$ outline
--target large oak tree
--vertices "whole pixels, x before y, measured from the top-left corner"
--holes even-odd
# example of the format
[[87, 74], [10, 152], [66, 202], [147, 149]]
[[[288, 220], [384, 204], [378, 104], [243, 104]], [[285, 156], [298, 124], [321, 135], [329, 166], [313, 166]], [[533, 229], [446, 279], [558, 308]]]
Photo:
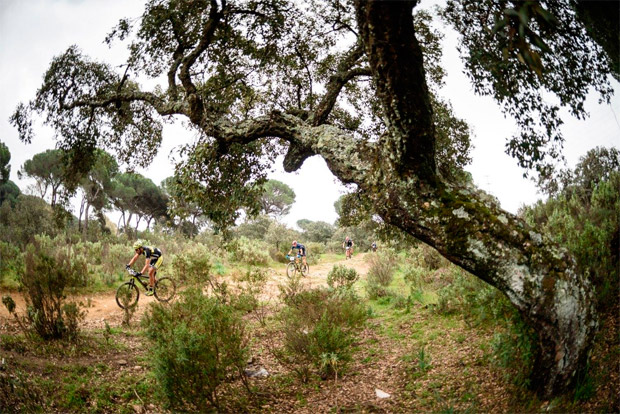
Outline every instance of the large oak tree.
[[[103, 143], [123, 160], [145, 165], [161, 141], [162, 121], [184, 119], [200, 138], [183, 148], [176, 170], [177, 196], [200, 206], [214, 223], [223, 227], [232, 224], [240, 208], [257, 209], [268, 166], [282, 153], [286, 172], [296, 171], [309, 156], [322, 156], [337, 179], [354, 185], [357, 198], [388, 225], [393, 226], [433, 246], [449, 260], [503, 291], [538, 334], [538, 350], [532, 383], [543, 397], [567, 390], [574, 381], [576, 371], [584, 366], [597, 324], [592, 286], [568, 255], [514, 215], [502, 210], [493, 198], [463, 180], [461, 165], [468, 160], [468, 128], [436, 94], [444, 72], [439, 63], [438, 33], [429, 29], [430, 14], [416, 11], [418, 0], [381, 1], [345, 0], [290, 2], [283, 0], [149, 0], [141, 19], [121, 21], [106, 41], [127, 41], [131, 55], [120, 72], [108, 65], [92, 61], [74, 46], [54, 59], [33, 102], [19, 105], [12, 119], [24, 141], [32, 140], [32, 112], [40, 113], [57, 132], [61, 147], [88, 154]], [[568, 1], [467, 1], [450, 1], [442, 16], [462, 34], [461, 51], [476, 92], [493, 96], [521, 127], [521, 133], [510, 139], [507, 149], [524, 166], [546, 173], [549, 160], [561, 153], [559, 106], [544, 102], [542, 90], [554, 95], [577, 116], [584, 116], [583, 101], [591, 85], [607, 99], [612, 91], [606, 79], [610, 67], [601, 48], [591, 41]], [[146, 91], [138, 82], [145, 76], [160, 80], [162, 85]], [[79, 157], [77, 168], [88, 168], [87, 157]]]

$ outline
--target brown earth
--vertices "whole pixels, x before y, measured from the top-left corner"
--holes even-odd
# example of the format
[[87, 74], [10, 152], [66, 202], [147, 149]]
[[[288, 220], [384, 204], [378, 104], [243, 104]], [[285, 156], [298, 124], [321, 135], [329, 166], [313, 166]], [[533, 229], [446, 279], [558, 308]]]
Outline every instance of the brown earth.
[[[612, 378], [596, 389], [594, 397], [580, 404], [540, 401], [512, 385], [505, 372], [489, 363], [491, 342], [495, 333], [492, 329], [475, 329], [457, 317], [445, 318], [418, 304], [413, 304], [410, 315], [392, 310], [370, 320], [356, 345], [355, 359], [344, 373], [336, 379], [303, 384], [273, 357], [268, 348], [280, 346], [277, 332], [257, 328], [252, 343], [252, 366], [265, 368], [271, 375], [264, 379], [249, 379], [263, 402], [258, 405], [243, 406], [243, 411], [267, 413], [306, 413], [310, 414], [334, 412], [361, 413], [474, 412], [607, 412], [618, 408], [618, 370], [610, 369]], [[102, 368], [100, 383], [113, 383], [135, 377], [135, 384], [148, 383], [154, 386], [152, 377], [148, 376], [148, 351], [144, 337], [129, 329], [116, 334], [114, 340], [125, 345], [125, 350], [105, 347], [97, 351], [78, 352], [74, 355], [64, 350], [55, 355], [54, 345], [44, 354], [34, 350], [0, 349], [9, 363], [27, 370], [31, 376], [43, 378], [50, 376], [61, 385], [66, 380], [64, 372], [71, 367], [107, 366], [108, 370]], [[124, 312], [117, 306], [113, 290], [107, 293], [73, 297], [86, 305], [87, 313], [83, 328], [89, 341], [101, 343], [105, 325], [120, 329]], [[355, 268], [363, 279], [370, 268], [364, 254], [357, 254], [350, 260], [333, 261], [311, 266], [309, 275], [301, 283], [312, 287], [326, 285], [327, 274], [335, 264]], [[111, 408], [102, 408], [96, 412], [166, 412], [149, 401], [138, 386], [134, 384], [130, 398], [113, 396]], [[612, 327], [595, 351], [594, 364], [618, 366], [617, 314], [605, 323]], [[279, 286], [288, 279], [283, 264], [280, 269], [271, 269], [265, 293], [275, 303], [279, 293]], [[0, 333], [16, 332], [16, 327], [4, 306], [0, 306]], [[141, 293], [136, 320], [140, 319], [148, 304], [156, 300]], [[45, 406], [47, 412], [66, 412], [62, 405], [53, 402]], [[20, 294], [11, 293], [19, 309], [24, 309], [24, 299]], [[88, 404], [98, 404], [91, 391], [82, 391]], [[389, 398], [378, 398], [376, 389], [390, 394]], [[50, 364], [59, 367], [57, 371], [50, 369]], [[74, 412], [94, 411], [86, 408]], [[236, 398], [233, 388], [230, 399]]]

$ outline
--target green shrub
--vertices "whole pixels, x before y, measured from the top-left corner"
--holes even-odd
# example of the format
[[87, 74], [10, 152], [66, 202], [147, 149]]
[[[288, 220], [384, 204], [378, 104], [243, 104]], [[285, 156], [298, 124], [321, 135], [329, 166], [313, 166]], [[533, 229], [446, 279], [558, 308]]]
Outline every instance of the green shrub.
[[255, 311], [260, 305], [260, 296], [263, 291], [267, 281], [267, 273], [264, 269], [254, 268], [245, 272], [239, 280], [239, 293], [236, 298], [233, 298], [232, 305], [237, 309], [247, 312]]
[[403, 277], [406, 282], [414, 289], [420, 289], [425, 283], [425, 276], [428, 272], [422, 268], [416, 266], [408, 265], [403, 268]]
[[77, 337], [79, 321], [84, 318], [85, 313], [80, 311], [80, 305], [73, 303], [65, 303], [66, 289], [84, 285], [84, 276], [86, 272], [86, 263], [75, 258], [70, 249], [59, 249], [54, 252], [56, 256], [50, 256], [35, 243], [27, 246], [25, 257], [25, 270], [20, 282], [25, 289], [27, 306], [27, 319], [31, 327], [38, 335], [44, 339], [73, 338]]
[[269, 263], [269, 250], [266, 244], [257, 240], [252, 240], [245, 237], [240, 237], [234, 244], [234, 248], [232, 254], [233, 259], [236, 261], [252, 265], [265, 265]]
[[588, 277], [596, 289], [598, 304], [602, 311], [613, 310], [618, 301], [620, 258], [620, 182], [620, 151], [616, 148], [595, 147], [587, 152], [579, 161], [573, 170], [562, 170], [540, 182], [541, 189], [549, 196], [545, 202], [539, 201], [535, 205], [524, 208], [518, 213], [539, 232], [544, 233], [550, 238], [567, 249], [575, 260], [578, 272]]
[[303, 276], [299, 272], [295, 272], [292, 276], [287, 276], [287, 280], [285, 284], [281, 284], [278, 286], [280, 293], [280, 300], [284, 303], [288, 305], [292, 303], [295, 299], [303, 290], [303, 286], [301, 280]]
[[410, 254], [411, 262], [418, 267], [428, 270], [436, 270], [442, 267], [446, 267], [449, 264], [447, 260], [441, 256], [437, 250], [421, 242], [417, 247], [411, 249]]
[[217, 298], [204, 296], [199, 289], [189, 289], [181, 294], [181, 299], [167, 306], [155, 304], [145, 316], [144, 324], [148, 338], [153, 342], [152, 355], [155, 376], [171, 409], [181, 411], [201, 411], [210, 406], [223, 410], [223, 403], [220, 399], [220, 390], [223, 386], [243, 373], [248, 354], [248, 341], [245, 331], [245, 324], [237, 312]]
[[273, 261], [280, 263], [288, 263], [289, 260], [286, 257], [286, 252], [284, 252], [279, 250], [275, 247], [271, 247], [269, 250], [269, 255]]
[[[366, 320], [366, 308], [360, 303], [360, 299], [350, 290], [337, 290], [315, 289], [298, 293], [280, 313], [281, 331], [284, 335], [282, 348], [276, 351], [276, 356], [286, 365], [292, 368], [298, 375], [303, 382], [307, 381], [314, 370], [324, 378], [333, 374], [336, 366], [343, 370], [351, 358], [354, 343], [358, 333], [362, 328]], [[324, 364], [326, 355], [330, 355], [330, 360], [337, 363]]]
[[15, 283], [19, 278], [23, 271], [23, 257], [18, 247], [4, 242], [0, 241], [0, 285], [11, 287], [14, 287]]
[[394, 277], [397, 266], [397, 256], [393, 250], [385, 249], [381, 253], [368, 256], [367, 255], [370, 265], [367, 275], [369, 284], [377, 284], [381, 286], [386, 287], [390, 285]]
[[209, 280], [212, 267], [211, 255], [205, 245], [199, 244], [195, 244], [184, 252], [174, 256], [171, 259], [171, 268], [174, 273], [175, 278], [180, 282], [185, 282], [197, 284], [204, 284]]
[[390, 294], [387, 288], [393, 280], [397, 265], [397, 257], [394, 251], [390, 249], [385, 249], [380, 253], [367, 256], [367, 260], [371, 263], [367, 275], [367, 283], [366, 288], [367, 294], [370, 299], [376, 299], [380, 297], [385, 297], [390, 295]]
[[335, 265], [328, 274], [327, 279], [327, 284], [332, 288], [348, 288], [352, 287], [355, 282], [359, 279], [359, 275], [355, 269], [346, 267], [342, 265]]

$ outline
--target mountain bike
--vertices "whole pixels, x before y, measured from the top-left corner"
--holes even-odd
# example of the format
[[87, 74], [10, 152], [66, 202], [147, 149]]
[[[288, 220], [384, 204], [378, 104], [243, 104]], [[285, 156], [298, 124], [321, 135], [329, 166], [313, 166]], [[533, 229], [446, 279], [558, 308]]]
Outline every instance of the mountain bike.
[[[130, 268], [126, 270], [132, 276], [130, 280], [119, 286], [116, 293], [116, 302], [122, 309], [134, 307], [137, 303], [140, 295], [140, 291], [136, 282], [137, 281], [145, 290], [149, 290], [149, 275], [143, 275]], [[154, 297], [161, 302], [167, 302], [173, 298], [176, 291], [176, 286], [174, 280], [168, 277], [156, 278], [156, 281], [153, 290]]]
[[352, 246], [349, 246], [345, 248], [345, 260], [350, 259], [352, 259]]
[[290, 277], [294, 276], [296, 272], [300, 272], [305, 278], [309, 272], [309, 265], [302, 263], [300, 259], [302, 257], [299, 255], [295, 256], [291, 256], [287, 255], [286, 257], [291, 261], [286, 266], [287, 275]]

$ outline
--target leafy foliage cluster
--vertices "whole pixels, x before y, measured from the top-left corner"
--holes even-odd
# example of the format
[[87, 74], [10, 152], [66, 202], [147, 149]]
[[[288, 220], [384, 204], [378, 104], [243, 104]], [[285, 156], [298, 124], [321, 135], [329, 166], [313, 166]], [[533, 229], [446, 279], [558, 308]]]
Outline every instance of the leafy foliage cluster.
[[582, 157], [573, 171], [563, 171], [552, 181], [547, 183], [546, 189], [552, 195], [546, 202], [539, 201], [535, 205], [522, 209], [521, 213], [530, 224], [541, 229], [561, 245], [568, 249], [576, 260], [579, 269], [587, 275], [596, 287], [600, 305], [604, 307], [613, 305], [617, 300], [620, 260], [619, 255], [620, 239], [620, 154], [616, 148], [607, 149], [598, 147], [592, 150]]
[[[502, 105], [503, 111], [515, 119], [521, 130], [517, 136], [513, 136], [507, 144], [506, 152], [517, 159], [520, 165], [527, 169], [536, 168], [544, 177], [552, 168], [551, 161], [559, 157], [564, 139], [559, 128], [562, 122], [559, 108], [565, 108], [578, 118], [586, 116], [584, 101], [591, 86], [608, 102], [613, 91], [607, 78], [611, 72], [607, 56], [599, 45], [590, 40], [585, 24], [576, 17], [576, 13], [569, 0], [536, 2], [477, 0], [457, 1], [449, 0], [442, 16], [462, 35], [459, 49], [465, 61], [466, 72], [478, 94], [491, 96]], [[558, 98], [559, 104], [546, 102], [540, 90], [549, 92]]]

